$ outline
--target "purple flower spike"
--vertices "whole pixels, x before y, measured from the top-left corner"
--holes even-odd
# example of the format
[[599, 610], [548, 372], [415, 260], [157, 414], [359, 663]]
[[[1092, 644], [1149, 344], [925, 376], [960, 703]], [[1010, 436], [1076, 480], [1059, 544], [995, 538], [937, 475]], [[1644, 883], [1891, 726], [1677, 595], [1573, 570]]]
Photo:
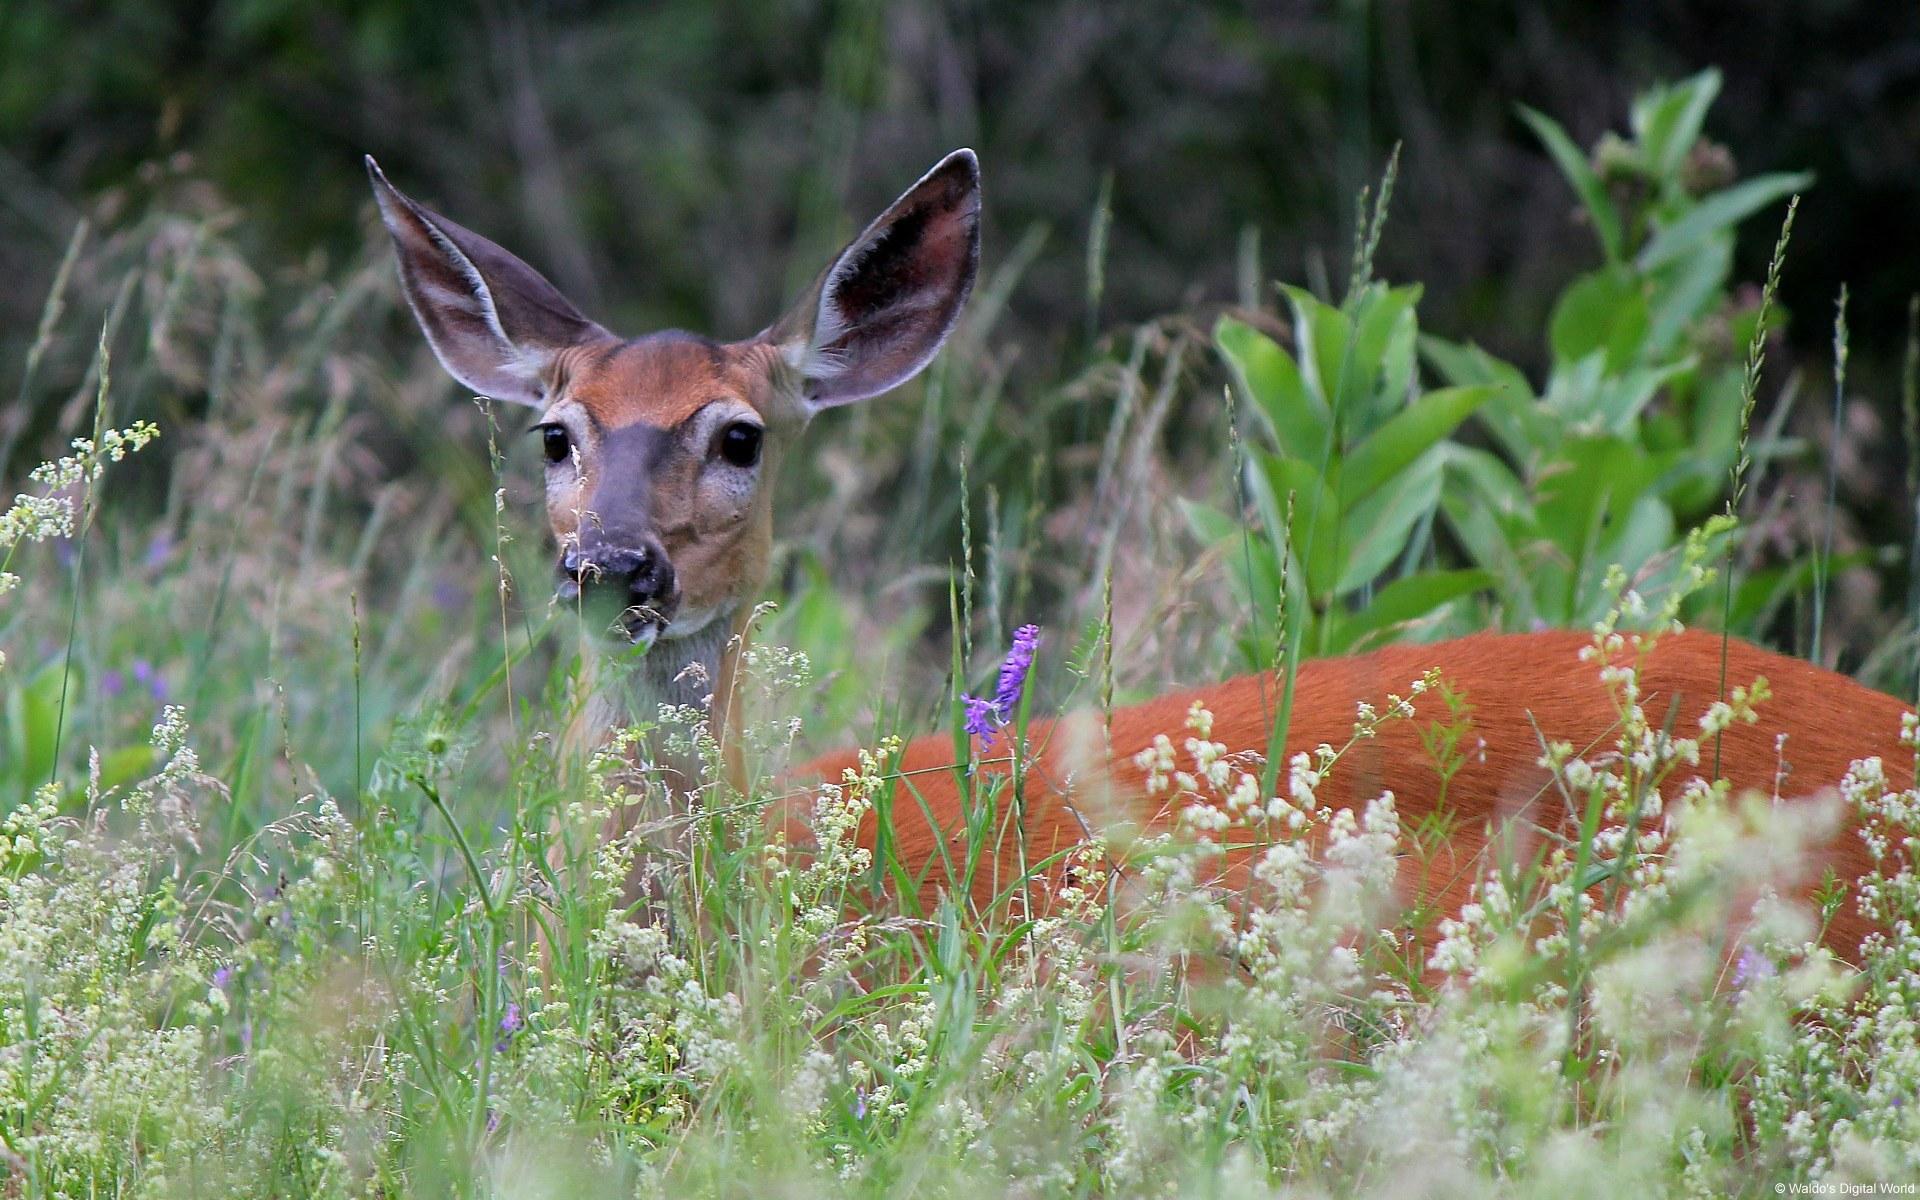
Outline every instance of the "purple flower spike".
[[1038, 625], [1028, 624], [1015, 630], [1010, 648], [1001, 667], [994, 704], [1003, 722], [1011, 720], [1023, 696], [1028, 675], [1033, 664], [1039, 636]]
[[982, 737], [991, 740], [997, 729], [996, 709], [991, 701], [968, 695], [962, 695], [962, 701], [965, 712], [965, 729], [970, 735]]
[[131, 672], [134, 679], [148, 689], [154, 700], [163, 703], [167, 700], [169, 694], [165, 680], [151, 662], [144, 659], [136, 659], [132, 666]]
[[166, 564], [173, 552], [175, 542], [167, 532], [159, 532], [152, 537], [145, 553], [144, 564], [148, 569], [156, 569]]
[[499, 1022], [501, 1036], [495, 1043], [495, 1052], [504, 1053], [515, 1036], [524, 1026], [521, 1008], [518, 1003], [509, 1001], [506, 1006], [504, 1013]]
[[1019, 707], [1035, 657], [1040, 632], [1038, 625], [1028, 624], [1016, 630], [999, 672], [995, 695], [991, 701], [970, 695], [961, 696], [965, 712], [965, 729], [971, 735], [981, 737], [985, 748], [990, 749], [1000, 729], [1012, 720]]
[[213, 987], [223, 991], [227, 989], [233, 979], [234, 971], [232, 965], [221, 965], [213, 974], [211, 982]]
[[1733, 980], [1733, 987], [1737, 990], [1742, 989], [1759, 980], [1771, 977], [1778, 973], [1774, 963], [1751, 947], [1745, 947], [1742, 951], [1735, 965]]

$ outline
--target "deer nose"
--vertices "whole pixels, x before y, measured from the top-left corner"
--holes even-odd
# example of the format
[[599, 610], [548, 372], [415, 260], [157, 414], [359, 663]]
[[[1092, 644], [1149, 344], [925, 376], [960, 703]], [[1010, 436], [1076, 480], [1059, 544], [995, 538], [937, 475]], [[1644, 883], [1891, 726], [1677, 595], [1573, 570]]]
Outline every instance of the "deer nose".
[[635, 545], [603, 545], [570, 548], [563, 556], [561, 566], [565, 581], [575, 593], [606, 594], [620, 601], [623, 608], [651, 610], [657, 619], [669, 616], [666, 610], [673, 597], [675, 580], [673, 567], [662, 548], [650, 539]]

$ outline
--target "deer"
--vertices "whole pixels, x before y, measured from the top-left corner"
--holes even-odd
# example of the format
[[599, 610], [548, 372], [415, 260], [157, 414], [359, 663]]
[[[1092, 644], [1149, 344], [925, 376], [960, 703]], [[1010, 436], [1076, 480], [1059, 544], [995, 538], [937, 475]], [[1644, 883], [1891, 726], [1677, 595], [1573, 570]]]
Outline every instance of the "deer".
[[[624, 688], [588, 711], [586, 738], [674, 703], [705, 712], [730, 774], [738, 771], [736, 691], [753, 607], [769, 580], [775, 471], [817, 413], [891, 392], [927, 367], [955, 328], [979, 271], [981, 204], [979, 161], [964, 148], [950, 153], [860, 231], [789, 311], [757, 334], [731, 343], [676, 330], [622, 338], [586, 317], [535, 269], [498, 245], [409, 199], [366, 159], [381, 217], [394, 245], [402, 293], [433, 353], [452, 378], [479, 395], [537, 410], [558, 601], [595, 615], [611, 649], [644, 655]], [[1579, 823], [1559, 800], [1542, 749], [1555, 740], [1582, 750], [1611, 743], [1619, 713], [1579, 630], [1474, 635], [1298, 664], [1281, 753], [1346, 742], [1358, 708], [1436, 671], [1466, 698], [1475, 750], [1444, 786], [1423, 746], [1419, 720], [1391, 722], [1346, 755], [1320, 801], [1353, 809], [1390, 790], [1404, 826], [1436, 821], [1445, 832], [1438, 860], [1403, 872], [1402, 889], [1437, 913], [1458, 912], [1503, 823], [1518, 816], [1547, 828]], [[1912, 785], [1914, 752], [1901, 738], [1907, 703], [1816, 665], [1710, 632], [1685, 631], [1662, 636], [1643, 661], [1637, 682], [1645, 711], [1686, 726], [1740, 684], [1766, 679], [1774, 699], [1714, 739], [1714, 755], [1733, 790], [1796, 805], [1832, 795], [1856, 758], [1880, 757], [1891, 788]], [[1196, 702], [1214, 714], [1211, 737], [1237, 754], [1267, 751], [1281, 680], [1266, 671], [1163, 696], [1089, 720], [1035, 720], [1026, 731], [1017, 814], [1020, 852], [1030, 862], [1059, 857], [1096, 833], [1095, 807], [1151, 830], [1176, 820], [1169, 804], [1153, 798], [1139, 754], [1163, 734], [1177, 736]], [[981, 910], [1016, 871], [1004, 861], [961, 882], [940, 867], [962, 859], [969, 772], [949, 734], [907, 742], [888, 775], [898, 793], [884, 835], [926, 908], [954, 891]], [[1818, 849], [1821, 865], [1849, 885], [1872, 869], [1851, 815], [1835, 823]], [[1833, 913], [1823, 939], [1841, 957], [1853, 957], [1869, 926], [1849, 902]], [[826, 755], [789, 773], [795, 781], [835, 781], [858, 762], [852, 751]], [[650, 756], [684, 797], [700, 768], [657, 746]], [[866, 813], [858, 837], [870, 849], [883, 837], [876, 812]], [[1002, 838], [989, 855], [1008, 856], [1014, 839]], [[616, 817], [601, 836], [628, 832]]]

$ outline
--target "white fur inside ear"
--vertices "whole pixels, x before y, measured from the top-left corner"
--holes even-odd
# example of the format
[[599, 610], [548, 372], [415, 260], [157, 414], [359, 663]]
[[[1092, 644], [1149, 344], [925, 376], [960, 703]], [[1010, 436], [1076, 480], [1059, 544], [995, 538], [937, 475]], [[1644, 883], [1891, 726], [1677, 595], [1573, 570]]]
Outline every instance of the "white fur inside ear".
[[846, 351], [827, 348], [823, 343], [832, 339], [817, 336], [812, 338], [794, 338], [781, 343], [779, 348], [782, 360], [802, 378], [810, 383], [829, 383], [845, 374], [849, 367]]
[[817, 345], [833, 344], [847, 332], [847, 321], [838, 300], [839, 293], [852, 271], [854, 256], [859, 248], [855, 247], [845, 251], [829, 272], [822, 288], [812, 340]]
[[469, 296], [463, 302], [461, 297], [452, 297], [454, 304], [480, 316], [489, 331], [498, 341], [502, 349], [511, 351], [515, 349], [500, 320], [492, 293], [480, 271], [468, 256], [431, 220], [420, 214], [415, 213], [435, 245], [455, 267], [466, 283]]
[[829, 266], [810, 305], [775, 326], [786, 332], [805, 324], [808, 333], [779, 341], [782, 360], [804, 380], [800, 396], [809, 412], [869, 398], [895, 388], [925, 369], [950, 334], [970, 291], [978, 263], [978, 171], [971, 152], [962, 150], [948, 156], [881, 214]]
[[[548, 356], [515, 343], [501, 323], [492, 291], [475, 263], [426, 214], [415, 213], [437, 248], [456, 269], [466, 284], [464, 293], [426, 285], [421, 286], [423, 298], [430, 297], [442, 305], [479, 317], [496, 343], [499, 371], [528, 387], [536, 385], [546, 366]], [[534, 403], [531, 399], [520, 397], [494, 397], [520, 403]], [[469, 384], [484, 393], [488, 389], [469, 380]]]

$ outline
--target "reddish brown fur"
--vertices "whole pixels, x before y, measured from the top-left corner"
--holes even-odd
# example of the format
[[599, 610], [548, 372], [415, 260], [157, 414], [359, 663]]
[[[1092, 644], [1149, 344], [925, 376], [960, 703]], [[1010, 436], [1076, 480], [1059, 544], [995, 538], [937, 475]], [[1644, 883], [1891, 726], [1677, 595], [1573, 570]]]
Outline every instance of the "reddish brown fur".
[[[792, 419], [779, 403], [780, 373], [785, 369], [777, 348], [762, 340], [722, 344], [680, 333], [625, 340], [605, 338], [569, 347], [556, 354], [548, 382], [551, 409], [578, 405], [601, 436], [639, 425], [672, 432], [710, 404], [735, 401], [750, 406], [768, 427], [783, 429]], [[684, 605], [695, 610], [750, 601], [765, 580], [772, 543], [772, 488], [758, 488], [747, 512], [703, 502], [699, 490], [705, 446], [689, 446], [656, 466], [649, 487], [657, 534], [682, 583]], [[592, 498], [601, 473], [612, 468], [592, 446], [580, 448], [580, 475], [564, 492], [549, 491], [548, 516], [556, 544], [570, 545], [582, 520], [603, 518]], [[778, 456], [777, 445], [767, 451], [770, 470]]]
[[[1571, 742], [1577, 750], [1610, 748], [1616, 739], [1615, 706], [1593, 665], [1578, 658], [1589, 637], [1573, 631], [1511, 635], [1482, 634], [1435, 645], [1394, 646], [1360, 657], [1311, 661], [1298, 672], [1287, 750], [1347, 742], [1361, 699], [1381, 707], [1388, 691], [1406, 695], [1410, 682], [1436, 667], [1473, 705], [1467, 746], [1484, 737], [1486, 748], [1454, 777], [1447, 795], [1446, 836], [1437, 854], [1418, 864], [1403, 858], [1401, 891], [1446, 915], [1457, 912], [1485, 861], [1488, 836], [1510, 815], [1548, 828], [1567, 828], [1564, 803], [1539, 764], [1540, 737]], [[1725, 674], [1729, 688], [1765, 676], [1774, 692], [1755, 725], [1738, 724], [1725, 735], [1721, 765], [1736, 789], [1774, 793], [1779, 762], [1775, 736], [1785, 732], [1789, 775], [1779, 794], [1795, 799], [1831, 792], [1855, 758], [1879, 755], [1895, 787], [1911, 783], [1913, 755], [1897, 741], [1906, 704], [1814, 665], [1729, 640]], [[1082, 821], [1099, 828], [1103, 792], [1129, 817], [1163, 829], [1172, 817], [1144, 803], [1141, 774], [1130, 759], [1162, 732], [1182, 743], [1189, 705], [1201, 699], [1214, 714], [1213, 737], [1235, 751], [1264, 750], [1275, 693], [1270, 678], [1249, 676], [1165, 697], [1113, 713], [1111, 787], [1094, 783], [1107, 771], [1084, 752], [1099, 723], [1034, 722], [1029, 732], [1036, 759], [1026, 788], [1025, 853], [1030, 863], [1084, 840]], [[934, 903], [943, 886], [942, 840], [954, 862], [965, 861], [951, 737], [914, 740], [904, 751], [892, 809], [898, 857], [922, 879], [922, 904]], [[1393, 722], [1342, 760], [1320, 799], [1346, 808], [1364, 804], [1385, 789], [1393, 790], [1404, 830], [1435, 817], [1439, 780], [1418, 734], [1447, 713], [1430, 692], [1413, 720]], [[1677, 694], [1676, 732], [1697, 733], [1697, 719], [1720, 694], [1722, 638], [1691, 631], [1662, 638], [1642, 676], [1645, 711], [1658, 723]], [[1845, 829], [1821, 851], [1839, 879], [1851, 883], [1870, 867], [1850, 814]], [[1868, 929], [1849, 898], [1834, 919], [1826, 942], [1850, 958]], [[1005, 862], [976, 873], [971, 900], [984, 909], [1018, 872]], [[847, 752], [821, 757], [795, 775], [836, 781], [856, 757]], [[870, 814], [860, 835], [873, 846], [876, 820]], [[1003, 859], [1013, 853], [1014, 837], [996, 839]]]
[[655, 337], [625, 341], [610, 339], [568, 347], [554, 358], [552, 392], [580, 404], [602, 428], [612, 430], [640, 422], [670, 429], [715, 399], [733, 396], [753, 406], [769, 421], [775, 420], [772, 378], [780, 361], [777, 349], [766, 342], [714, 343], [691, 337]]

